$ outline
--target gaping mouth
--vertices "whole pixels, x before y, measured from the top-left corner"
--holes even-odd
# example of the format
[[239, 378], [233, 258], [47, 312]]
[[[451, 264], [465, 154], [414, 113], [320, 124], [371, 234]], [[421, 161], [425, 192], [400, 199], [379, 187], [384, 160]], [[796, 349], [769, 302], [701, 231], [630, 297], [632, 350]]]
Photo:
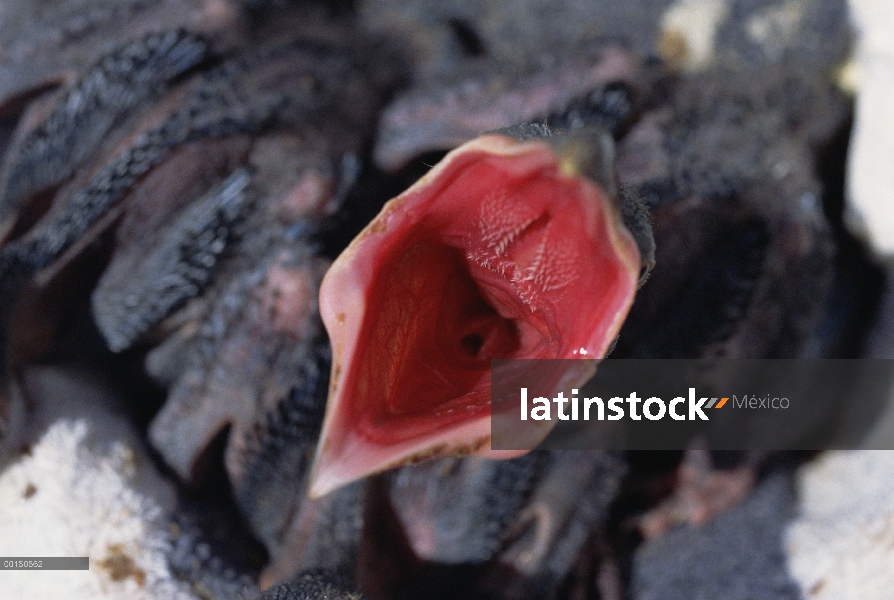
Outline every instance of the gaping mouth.
[[398, 465], [449, 454], [490, 452], [490, 360], [498, 358], [598, 358], [605, 355], [633, 300], [641, 262], [635, 242], [621, 223], [616, 204], [595, 183], [582, 176], [547, 143], [490, 134], [454, 150], [426, 176], [389, 204], [336, 261], [321, 285], [320, 310], [332, 342], [333, 364], [329, 403], [314, 470], [312, 493], [318, 496], [354, 479]]

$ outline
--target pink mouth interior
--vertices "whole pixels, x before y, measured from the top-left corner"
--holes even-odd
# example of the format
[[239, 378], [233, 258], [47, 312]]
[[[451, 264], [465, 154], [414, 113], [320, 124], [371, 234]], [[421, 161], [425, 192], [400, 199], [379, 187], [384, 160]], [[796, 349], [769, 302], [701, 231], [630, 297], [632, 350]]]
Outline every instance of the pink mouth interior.
[[361, 380], [381, 386], [377, 393], [370, 389], [371, 394], [385, 399], [380, 413], [372, 415], [375, 426], [395, 417], [440, 419], [442, 423], [469, 416], [470, 411], [486, 409], [488, 397], [482, 393], [491, 358], [513, 356], [519, 349], [519, 334], [513, 322], [500, 316], [485, 300], [472, 277], [461, 251], [428, 238], [414, 243], [404, 253], [393, 257], [394, 269], [384, 268], [383, 276], [369, 308], [376, 317], [368, 337]]
[[362, 262], [374, 271], [366, 296], [365, 316], [344, 383], [345, 420], [361, 440], [380, 445], [397, 444], [490, 415], [490, 360], [497, 358], [596, 358], [603, 355], [632, 296], [638, 264], [631, 269], [615, 245], [620, 243], [629, 263], [632, 240], [608, 233], [603, 196], [589, 181], [561, 176], [551, 154], [546, 149], [512, 157], [473, 151], [457, 157], [439, 177], [398, 200], [399, 206], [381, 218], [381, 229], [373, 228], [375, 249]]

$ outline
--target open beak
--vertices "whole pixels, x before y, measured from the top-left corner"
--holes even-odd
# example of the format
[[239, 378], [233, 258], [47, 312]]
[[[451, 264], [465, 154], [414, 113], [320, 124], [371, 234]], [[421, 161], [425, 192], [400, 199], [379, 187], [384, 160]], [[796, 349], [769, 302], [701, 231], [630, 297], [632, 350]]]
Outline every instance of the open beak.
[[499, 358], [544, 359], [602, 358], [608, 351], [632, 303], [640, 275], [641, 258], [635, 241], [623, 224], [614, 193], [591, 177], [578, 144], [490, 133], [458, 147], [403, 194], [390, 201], [332, 265], [320, 289], [320, 311], [331, 341], [333, 357], [329, 399], [312, 474], [311, 495], [318, 496], [373, 473], [439, 456], [469, 454], [508, 458], [522, 453], [490, 450], [490, 360]]

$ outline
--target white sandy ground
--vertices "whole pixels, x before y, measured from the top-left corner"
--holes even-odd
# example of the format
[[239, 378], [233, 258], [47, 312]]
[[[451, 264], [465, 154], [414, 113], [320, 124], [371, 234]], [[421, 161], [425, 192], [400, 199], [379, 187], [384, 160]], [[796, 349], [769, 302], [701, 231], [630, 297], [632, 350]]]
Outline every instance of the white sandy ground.
[[894, 120], [890, 107], [894, 99], [894, 3], [890, 0], [850, 0], [854, 22], [859, 34], [854, 81], [857, 87], [856, 116], [847, 171], [848, 221], [852, 229], [867, 238], [879, 255], [894, 256], [894, 138]]
[[890, 600], [894, 595], [894, 451], [871, 451], [830, 452], [803, 468], [798, 475], [799, 516], [789, 527], [786, 535], [790, 570], [808, 600]]
[[45, 429], [31, 447], [30, 454], [16, 460], [0, 473], [0, 556], [90, 556], [90, 571], [0, 571], [0, 599], [41, 600], [140, 600], [144, 599], [195, 600], [195, 596], [173, 577], [166, 566], [168, 516], [174, 507], [174, 494], [170, 484], [157, 474], [127, 422], [101, 401], [104, 394], [93, 385], [61, 370], [43, 369], [29, 373], [29, 392], [38, 393], [49, 410], [38, 417]]

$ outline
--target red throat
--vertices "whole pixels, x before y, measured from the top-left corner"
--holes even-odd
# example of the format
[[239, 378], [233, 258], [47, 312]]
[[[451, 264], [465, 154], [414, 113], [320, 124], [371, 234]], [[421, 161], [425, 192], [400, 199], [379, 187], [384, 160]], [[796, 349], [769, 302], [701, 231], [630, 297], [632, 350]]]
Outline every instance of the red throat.
[[629, 309], [636, 289], [640, 261], [635, 242], [620, 223], [615, 205], [594, 182], [567, 172], [551, 147], [540, 141], [521, 142], [499, 135], [486, 135], [453, 151], [426, 176], [389, 204], [336, 261], [322, 283], [320, 295], [321, 314], [333, 345], [333, 366], [329, 402], [314, 469], [312, 494], [321, 495], [355, 479], [399, 465], [448, 454], [490, 453], [490, 360], [498, 358], [598, 358], [604, 356]]

